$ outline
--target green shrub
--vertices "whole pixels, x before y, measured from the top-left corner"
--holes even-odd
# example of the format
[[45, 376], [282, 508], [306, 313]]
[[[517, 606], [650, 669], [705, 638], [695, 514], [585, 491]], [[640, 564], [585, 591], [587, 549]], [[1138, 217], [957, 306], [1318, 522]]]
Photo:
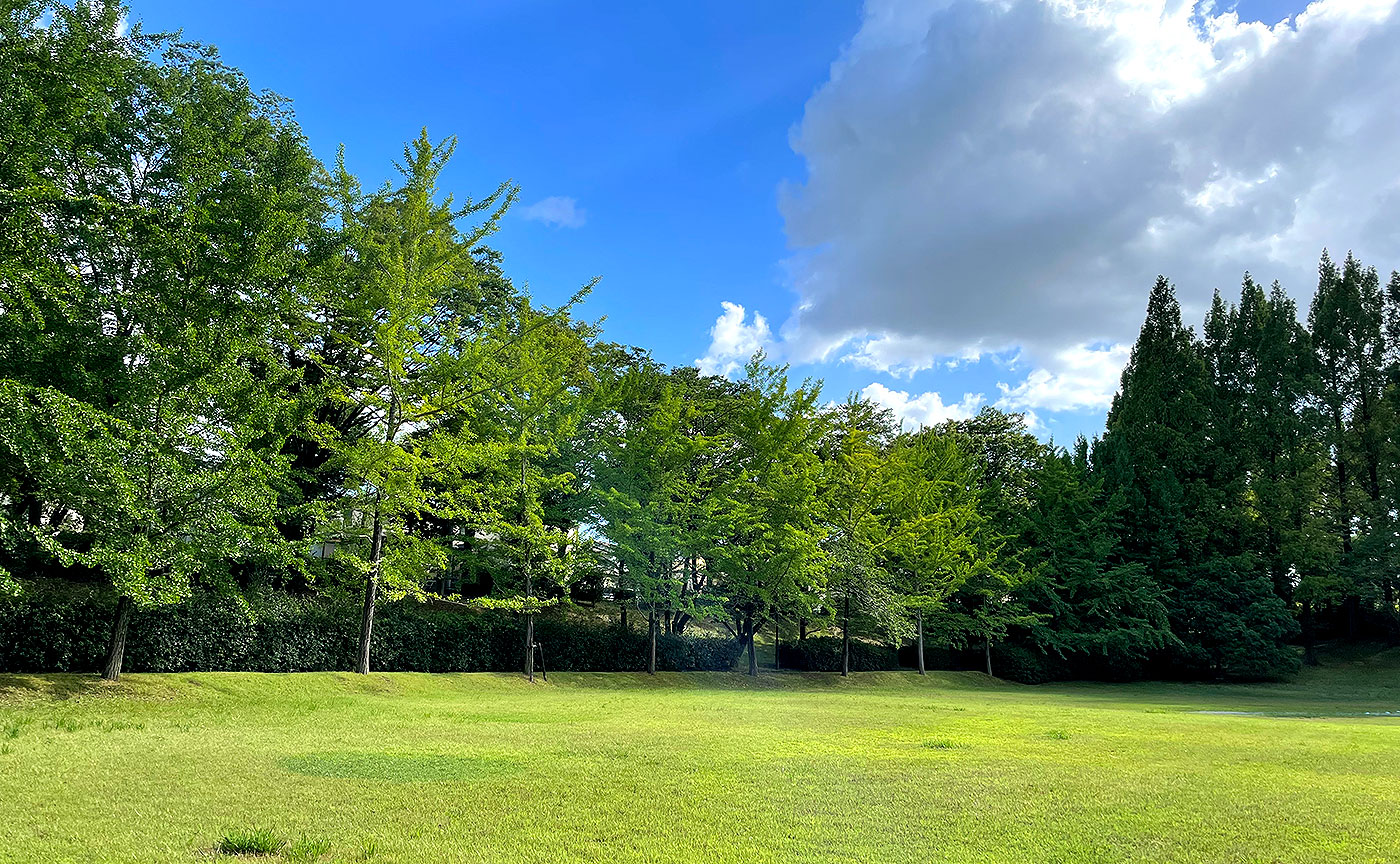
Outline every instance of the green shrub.
[[[812, 637], [795, 643], [780, 644], [779, 655], [780, 664], [784, 668], [805, 671], [841, 671], [843, 650], [841, 637]], [[850, 670], [855, 671], [870, 671], [893, 670], [899, 668], [897, 651], [892, 647], [874, 644], [854, 639], [850, 642]]]
[[[254, 596], [248, 603], [210, 592], [199, 592], [182, 604], [133, 611], [124, 669], [133, 672], [209, 671], [327, 671], [353, 668], [357, 655], [361, 609], [357, 602], [271, 593]], [[384, 604], [377, 615], [371, 650], [371, 668], [384, 671], [468, 672], [519, 670], [523, 661], [523, 621], [516, 613], [435, 608], [410, 601]], [[0, 672], [94, 672], [102, 666], [115, 603], [111, 595], [98, 592], [34, 592], [19, 598], [0, 598]], [[559, 609], [537, 617], [536, 638], [543, 648], [546, 667], [552, 671], [638, 671], [645, 668], [648, 646], [646, 634]], [[658, 666], [668, 670], [729, 670], [738, 656], [738, 647], [732, 639], [664, 635], [658, 638]]]
[[270, 856], [278, 854], [287, 844], [286, 840], [281, 838], [269, 829], [263, 828], [256, 828], [228, 833], [216, 845], [217, 852], [228, 855]]

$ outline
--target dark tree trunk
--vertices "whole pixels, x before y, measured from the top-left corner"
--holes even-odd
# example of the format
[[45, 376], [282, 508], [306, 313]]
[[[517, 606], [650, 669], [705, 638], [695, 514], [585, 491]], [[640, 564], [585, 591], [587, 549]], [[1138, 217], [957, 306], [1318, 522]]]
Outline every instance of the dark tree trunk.
[[655, 675], [656, 671], [656, 662], [657, 622], [655, 612], [653, 609], [649, 614], [648, 625], [650, 646], [647, 669], [648, 674]]
[[[527, 610], [526, 614], [524, 670], [527, 678], [532, 684], [534, 681], [534, 656], [535, 652], [534, 637], [534, 613]], [[532, 595], [532, 581], [528, 559], [528, 556], [522, 556], [527, 558], [524, 565], [525, 587], [525, 600], [528, 608]]]
[[994, 677], [993, 675], [991, 659], [991, 644], [990, 637], [987, 637], [984, 643], [985, 669], [986, 674], [990, 677]]
[[758, 669], [756, 658], [756, 632], [757, 628], [754, 621], [751, 619], [745, 623], [745, 629], [747, 633], [748, 651], [748, 675], [757, 677]]
[[775, 613], [774, 620], [774, 635], [775, 639], [774, 646], [774, 670], [778, 672], [781, 668], [780, 661], [780, 626], [778, 617]]
[[923, 612], [921, 608], [917, 613], [917, 661], [918, 673], [921, 675], [926, 675]]
[[109, 644], [108, 656], [102, 677], [106, 680], [115, 681], [119, 680], [123, 661], [127, 634], [131, 615], [132, 601], [129, 596], [124, 595], [119, 598]]
[[1303, 664], [1315, 667], [1318, 663], [1314, 641], [1314, 626], [1312, 605], [1311, 601], [1305, 601], [1302, 605], [1301, 628], [1304, 651]]
[[620, 628], [624, 631], [628, 629], [628, 624], [627, 615], [628, 611], [627, 607], [624, 603], [620, 605]]
[[370, 556], [372, 568], [366, 578], [366, 586], [364, 604], [362, 614], [361, 635], [357, 670], [358, 674], [368, 674], [370, 670], [370, 649], [383, 547], [383, 527], [380, 515], [376, 512], [372, 532], [372, 539]]
[[850, 600], [848, 595], [844, 600], [844, 608], [842, 632], [842, 668], [841, 675], [848, 678], [850, 669], [850, 636], [849, 632], [850, 624]]
[[807, 638], [808, 619], [804, 618], [799, 618], [799, 642], [805, 642]]

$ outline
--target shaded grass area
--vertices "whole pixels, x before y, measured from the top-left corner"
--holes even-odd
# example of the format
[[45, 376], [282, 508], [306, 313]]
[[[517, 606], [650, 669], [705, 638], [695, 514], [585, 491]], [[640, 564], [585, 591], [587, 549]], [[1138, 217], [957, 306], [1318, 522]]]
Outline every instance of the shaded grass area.
[[[1029, 862], [1379, 862], [1400, 860], [1400, 719], [1349, 715], [1400, 708], [1400, 651], [1369, 650], [1336, 657], [1289, 683], [1242, 686], [1172, 684], [1017, 686], [972, 673], [828, 675], [768, 674], [756, 680], [720, 673], [551, 675], [550, 684], [532, 686], [510, 675], [189, 674], [131, 675], [114, 687], [82, 676], [0, 676], [0, 861], [166, 862], [260, 860], [376, 861]], [[225, 854], [247, 839], [266, 851]], [[1197, 711], [1252, 711], [1250, 716], [1201, 714]]]

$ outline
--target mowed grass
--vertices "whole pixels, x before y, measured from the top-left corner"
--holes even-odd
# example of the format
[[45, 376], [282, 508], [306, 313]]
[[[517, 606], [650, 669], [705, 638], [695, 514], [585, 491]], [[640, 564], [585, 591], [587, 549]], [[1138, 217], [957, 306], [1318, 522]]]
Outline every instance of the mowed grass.
[[358, 861], [395, 862], [1385, 862], [1400, 861], [1400, 719], [1364, 714], [1400, 710], [1400, 651], [1339, 658], [1289, 684], [1240, 686], [1146, 684], [1025, 687], [971, 673], [828, 675], [765, 674], [756, 683], [734, 674], [555, 674], [545, 686], [506, 675], [199, 674], [129, 675], [117, 686], [78, 676], [0, 676], [0, 862]]

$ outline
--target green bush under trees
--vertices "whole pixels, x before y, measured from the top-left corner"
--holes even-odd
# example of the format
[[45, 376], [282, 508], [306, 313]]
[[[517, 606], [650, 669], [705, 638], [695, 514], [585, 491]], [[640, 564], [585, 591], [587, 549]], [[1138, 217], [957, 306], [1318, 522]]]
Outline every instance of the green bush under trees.
[[[273, 594], [244, 599], [199, 592], [185, 603], [134, 611], [125, 664], [127, 671], [156, 672], [215, 671], [298, 672], [352, 669], [358, 647], [358, 606], [319, 598]], [[382, 671], [455, 672], [518, 671], [522, 621], [509, 612], [448, 610], [401, 603], [387, 606], [380, 618], [371, 647], [374, 667]], [[116, 599], [104, 592], [30, 593], [20, 598], [0, 598], [0, 672], [94, 672], [102, 668]], [[574, 613], [542, 614], [535, 630], [550, 671], [640, 671], [646, 668], [649, 643], [646, 634]], [[661, 670], [728, 671], [740, 656], [735, 641], [723, 637], [662, 635], [658, 641], [657, 664]]]

